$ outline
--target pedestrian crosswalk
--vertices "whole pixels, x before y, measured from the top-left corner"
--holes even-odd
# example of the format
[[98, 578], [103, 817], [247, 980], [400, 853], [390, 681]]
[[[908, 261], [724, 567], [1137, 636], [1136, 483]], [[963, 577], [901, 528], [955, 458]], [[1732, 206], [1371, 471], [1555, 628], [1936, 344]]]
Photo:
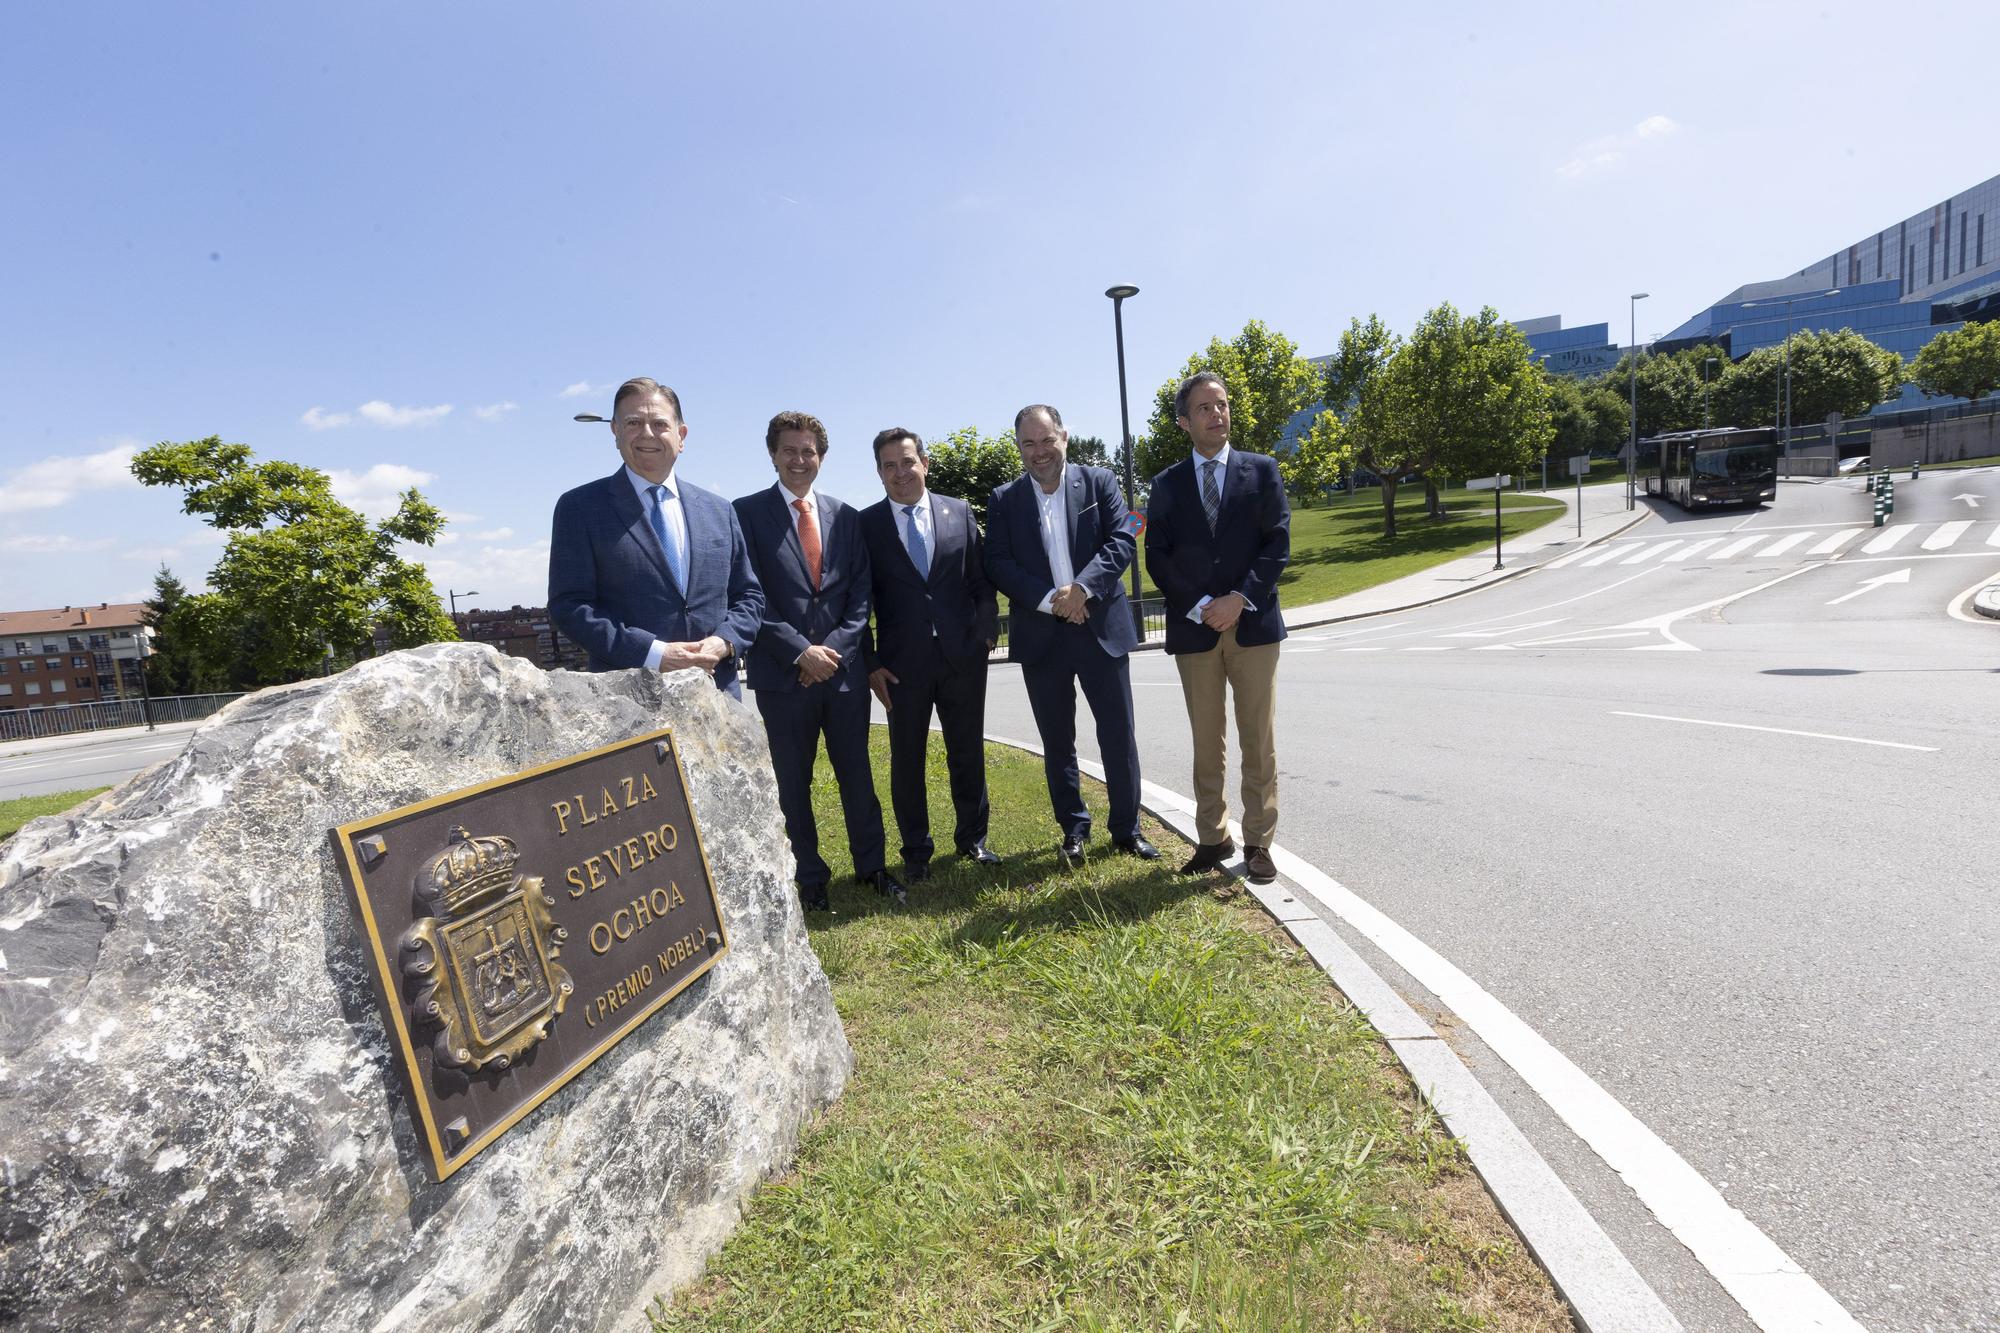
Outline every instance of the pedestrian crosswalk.
[[1671, 565], [1695, 560], [1702, 563], [1779, 557], [1818, 558], [1834, 556], [1857, 542], [1856, 555], [1882, 555], [1922, 535], [1916, 549], [1932, 553], [2000, 546], [2000, 522], [1955, 520], [1938, 523], [1893, 524], [1880, 528], [1853, 526], [1829, 532], [1815, 529], [1773, 530], [1691, 540], [1680, 537], [1619, 541], [1600, 547], [1587, 547], [1549, 561], [1544, 568], [1616, 566]]

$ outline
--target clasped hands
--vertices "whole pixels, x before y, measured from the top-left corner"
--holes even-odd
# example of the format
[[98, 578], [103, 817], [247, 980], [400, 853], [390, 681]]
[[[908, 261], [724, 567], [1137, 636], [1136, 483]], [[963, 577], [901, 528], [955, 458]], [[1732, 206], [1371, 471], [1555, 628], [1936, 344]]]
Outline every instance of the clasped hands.
[[1201, 610], [1201, 621], [1207, 627], [1219, 633], [1228, 631], [1238, 622], [1247, 601], [1240, 593], [1232, 592], [1210, 600]]
[[663, 646], [658, 669], [663, 673], [692, 667], [700, 669], [712, 675], [718, 665], [730, 655], [729, 643], [717, 636], [711, 636], [699, 641], [667, 642]]
[[1058, 618], [1073, 624], [1084, 624], [1087, 617], [1088, 592], [1079, 583], [1072, 583], [1054, 592], [1049, 611]]

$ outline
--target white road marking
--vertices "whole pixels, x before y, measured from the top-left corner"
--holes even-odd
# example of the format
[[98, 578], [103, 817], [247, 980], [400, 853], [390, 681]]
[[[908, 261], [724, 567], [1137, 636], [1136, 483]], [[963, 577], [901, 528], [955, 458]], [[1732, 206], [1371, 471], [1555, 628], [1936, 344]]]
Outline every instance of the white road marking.
[[1938, 747], [1933, 747], [1807, 731], [1745, 724], [1616, 710], [1610, 710], [1613, 715], [1732, 729], [1739, 729], [1778, 734], [1927, 752], [1936, 752]]
[[1640, 564], [1663, 554], [1682, 544], [1681, 539], [1674, 539], [1661, 544], [1646, 546], [1619, 564]]
[[1783, 537], [1757, 552], [1759, 558], [1778, 556], [1809, 539], [1815, 534], [1811, 530], [1800, 532], [1796, 532]]
[[1863, 528], [1855, 528], [1845, 531], [1836, 533], [1812, 547], [1805, 553], [1809, 556], [1817, 556], [1833, 554], [1868, 530]]
[[1823, 568], [1823, 564], [1805, 564], [1787, 573], [1743, 591], [1661, 615], [1627, 623], [1619, 628], [1656, 630], [1668, 641], [1661, 644], [1635, 646], [1629, 651], [1700, 651], [1673, 634], [1671, 626], [1675, 621], [1704, 611], [1717, 609], [1814, 569]]
[[1755, 545], [1764, 540], [1764, 534], [1760, 533], [1748, 537], [1739, 538], [1726, 544], [1713, 552], [1711, 558], [1719, 560], [1728, 559]]
[[1377, 646], [1349, 647], [1340, 649], [1339, 651], [1351, 653], [1362, 652], [1376, 652], [1388, 650], [1386, 645], [1379, 645]]
[[1554, 646], [1618, 638], [1641, 637], [1647, 632], [1643, 630], [1611, 630], [1605, 631], [1524, 641], [1510, 647]]
[[1986, 544], [1990, 546], [2000, 547], [2000, 524], [1997, 524], [1991, 533], [1990, 533]]
[[1911, 567], [1906, 566], [1897, 571], [1862, 580], [1861, 585], [1849, 593], [1828, 601], [1826, 605], [1833, 606], [1861, 596], [1879, 586], [1892, 583], [1906, 583], [1910, 581]]
[[1716, 545], [1724, 539], [1719, 537], [1699, 540], [1693, 542], [1683, 549], [1668, 556], [1663, 563], [1670, 563], [1684, 561], [1700, 552]]
[[1506, 626], [1498, 629], [1470, 630], [1444, 634], [1439, 637], [1454, 638], [1497, 638], [1559, 623], [1566, 618], [1556, 618], [1527, 624]]
[[1583, 567], [1593, 567], [1604, 563], [1617, 557], [1629, 554], [1635, 548], [1630, 544], [1612, 547], [1588, 560], [1583, 562]]
[[1989, 627], [2000, 625], [2000, 621], [1966, 608], [1971, 599], [1986, 587], [2000, 581], [2000, 572], [1996, 572], [1993, 576], [1982, 579], [1967, 588], [1951, 601], [1947, 609], [1949, 615], [1956, 619]]
[[1449, 651], [1453, 649], [1453, 645], [1429, 645], [1427, 646], [1406, 646], [1401, 651], [1418, 652]]
[[1921, 550], [1941, 550], [1950, 547], [1972, 526], [1972, 520], [1960, 520], [1943, 523], [1928, 537], [1921, 543]]
[[1971, 508], [1976, 509], [1981, 506], [1981, 497], [1973, 494], [1962, 493], [1953, 497], [1953, 501], [1965, 501]]
[[1915, 525], [1901, 525], [1884, 528], [1876, 537], [1861, 548], [1864, 553], [1875, 554], [1891, 549], [1916, 531]]
[[1546, 569], [1560, 568], [1580, 560], [1586, 555], [1591, 553], [1594, 548], [1586, 546], [1575, 551], [1565, 554], [1545, 563], [1540, 567]]

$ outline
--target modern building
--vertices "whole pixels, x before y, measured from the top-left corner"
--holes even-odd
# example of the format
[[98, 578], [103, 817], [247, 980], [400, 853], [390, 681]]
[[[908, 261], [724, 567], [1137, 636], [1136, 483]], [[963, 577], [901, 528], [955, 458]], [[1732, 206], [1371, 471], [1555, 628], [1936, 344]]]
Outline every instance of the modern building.
[[1574, 376], [1590, 376], [1608, 372], [1616, 366], [1623, 350], [1610, 339], [1608, 323], [1598, 323], [1564, 330], [1560, 315], [1513, 322], [1526, 339], [1537, 360], [1550, 372]]
[[125, 661], [113, 655], [121, 651], [129, 660], [138, 645], [145, 605], [100, 603], [94, 606], [0, 613], [0, 711], [95, 702], [138, 693], [137, 678], [124, 684]]

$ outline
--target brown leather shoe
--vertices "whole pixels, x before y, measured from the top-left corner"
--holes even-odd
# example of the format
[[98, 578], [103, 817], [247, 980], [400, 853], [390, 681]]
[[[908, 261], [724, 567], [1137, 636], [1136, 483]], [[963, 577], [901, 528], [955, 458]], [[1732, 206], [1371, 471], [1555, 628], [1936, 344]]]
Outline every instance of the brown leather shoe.
[[1219, 868], [1236, 852], [1233, 841], [1226, 839], [1219, 844], [1199, 844], [1194, 854], [1181, 868], [1180, 873], [1192, 875]]
[[1268, 884], [1274, 882], [1277, 876], [1275, 865], [1267, 848], [1245, 844], [1245, 858], [1246, 878], [1253, 884]]

